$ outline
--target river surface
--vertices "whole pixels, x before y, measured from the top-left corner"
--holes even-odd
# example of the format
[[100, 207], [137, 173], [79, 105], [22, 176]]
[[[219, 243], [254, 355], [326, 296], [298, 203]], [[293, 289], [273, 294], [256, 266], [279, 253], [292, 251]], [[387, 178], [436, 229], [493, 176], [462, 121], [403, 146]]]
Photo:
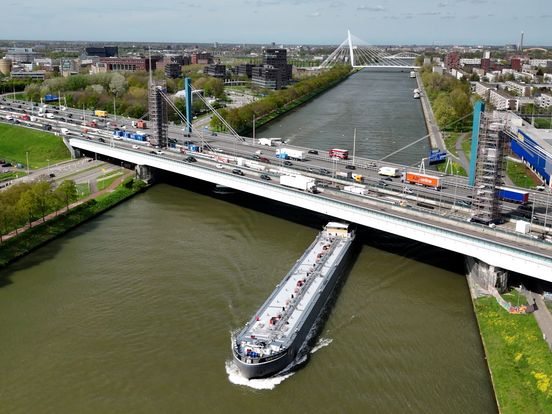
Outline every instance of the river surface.
[[[216, 196], [196, 182], [180, 179], [178, 183], [159, 184], [0, 271], [0, 412], [13, 413], [403, 413], [482, 413], [497, 412], [463, 270], [462, 256], [368, 229], [361, 229], [358, 239], [360, 248], [308, 363], [288, 378], [240, 385], [230, 363], [230, 335], [248, 320], [319, 231], [327, 218], [246, 195]], [[380, 77], [387, 87], [413, 89], [407, 74], [357, 74], [304, 108], [306, 114], [321, 101], [364, 86], [360, 79], [366, 78], [369, 91], [379, 88], [370, 76]], [[358, 105], [337, 112], [338, 119], [345, 119]], [[385, 115], [364, 113], [367, 122]], [[374, 147], [368, 144], [361, 150], [370, 153]], [[306, 136], [292, 138], [303, 145]], [[413, 139], [424, 135], [419, 129]], [[324, 149], [328, 141], [315, 146]]]

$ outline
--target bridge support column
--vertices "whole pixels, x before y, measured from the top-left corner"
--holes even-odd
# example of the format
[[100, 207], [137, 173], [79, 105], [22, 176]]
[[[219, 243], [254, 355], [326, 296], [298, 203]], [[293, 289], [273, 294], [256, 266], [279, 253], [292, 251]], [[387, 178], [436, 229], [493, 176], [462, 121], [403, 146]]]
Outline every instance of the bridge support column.
[[154, 173], [152, 168], [146, 165], [136, 165], [135, 169], [136, 177], [137, 178], [143, 181], [148, 184], [151, 184], [154, 180]]
[[506, 290], [508, 281], [508, 271], [488, 264], [472, 257], [466, 256], [467, 277], [471, 279], [471, 284], [477, 289], [477, 296], [487, 294], [490, 288], [494, 287], [501, 293]]

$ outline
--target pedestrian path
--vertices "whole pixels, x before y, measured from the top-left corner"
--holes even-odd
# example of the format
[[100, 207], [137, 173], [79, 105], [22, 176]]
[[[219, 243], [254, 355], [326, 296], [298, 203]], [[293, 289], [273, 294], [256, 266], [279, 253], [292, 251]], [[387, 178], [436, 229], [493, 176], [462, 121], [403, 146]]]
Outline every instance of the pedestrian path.
[[135, 172], [130, 171], [125, 174], [117, 179], [108, 187], [100, 191], [91, 194], [86, 197], [79, 200], [69, 205], [68, 208], [64, 207], [45, 216], [44, 219], [41, 218], [32, 222], [30, 226], [27, 222], [27, 224], [7, 234], [2, 236], [2, 240], [5, 241], [18, 235], [31, 228], [41, 224], [48, 221], [62, 213], [74, 208], [86, 202], [96, 198], [101, 195], [111, 192], [121, 184], [127, 177], [132, 176]]
[[529, 304], [535, 303], [537, 305], [538, 309], [534, 312], [535, 318], [543, 334], [543, 338], [547, 343], [552, 352], [552, 315], [547, 307], [545, 303], [542, 295], [534, 292], [523, 289], [523, 292], [525, 295]]

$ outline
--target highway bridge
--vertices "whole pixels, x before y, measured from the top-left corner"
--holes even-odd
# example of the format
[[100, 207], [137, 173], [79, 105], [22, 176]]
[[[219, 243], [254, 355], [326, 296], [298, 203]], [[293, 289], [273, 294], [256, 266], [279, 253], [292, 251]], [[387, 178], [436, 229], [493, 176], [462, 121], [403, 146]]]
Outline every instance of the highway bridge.
[[[546, 237], [551, 223], [548, 210], [549, 196], [538, 192], [531, 192], [532, 209], [531, 214], [532, 232], [528, 234], [515, 233], [513, 222], [491, 227], [469, 222], [470, 214], [470, 198], [473, 191], [462, 177], [441, 175], [441, 190], [406, 184], [397, 178], [378, 176], [380, 166], [393, 166], [403, 171], [411, 171], [412, 167], [359, 158], [352, 160], [329, 159], [325, 151], [302, 148], [307, 157], [301, 161], [285, 161], [276, 157], [276, 147], [261, 146], [250, 138], [236, 139], [231, 135], [195, 132], [191, 137], [184, 136], [180, 126], [169, 127], [169, 138], [173, 139], [175, 148], [156, 149], [143, 142], [115, 138], [104, 119], [101, 127], [82, 130], [81, 121], [66, 122], [79, 116], [79, 110], [68, 110], [47, 120], [35, 120], [34, 124], [47, 123], [59, 132], [64, 127], [66, 142], [80, 154], [109, 160], [117, 164], [122, 162], [135, 167], [143, 175], [157, 171], [166, 171], [224, 186], [398, 235], [470, 256], [496, 267], [516, 272], [552, 282], [552, 239]], [[321, 192], [311, 193], [279, 185], [279, 176], [298, 174], [314, 178]], [[349, 171], [363, 176], [361, 186], [366, 189], [363, 195], [344, 191], [345, 187], [354, 184], [347, 175]], [[506, 202], [503, 207], [507, 214], [513, 214], [519, 210], [519, 205]], [[201, 151], [189, 151], [185, 141], [194, 142]], [[23, 107], [7, 110], [16, 117]], [[125, 126], [131, 129], [132, 120], [124, 120]], [[234, 174], [237, 169], [244, 175]]]

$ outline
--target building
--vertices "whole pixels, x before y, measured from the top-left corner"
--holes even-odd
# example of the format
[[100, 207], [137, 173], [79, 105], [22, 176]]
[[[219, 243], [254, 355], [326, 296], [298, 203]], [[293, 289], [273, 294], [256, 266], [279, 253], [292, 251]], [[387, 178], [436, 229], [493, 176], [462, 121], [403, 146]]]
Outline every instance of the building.
[[96, 62], [90, 66], [90, 70], [89, 73], [92, 74], [105, 73], [108, 71], [106, 63]]
[[475, 85], [475, 93], [481, 97], [485, 100], [489, 99], [490, 90], [494, 89], [495, 88], [491, 85], [487, 83], [480, 82], [476, 82]]
[[280, 69], [268, 66], [257, 66], [252, 69], [252, 84], [262, 88], [271, 89], [280, 89], [283, 85], [282, 77], [282, 73]]
[[195, 52], [191, 54], [191, 64], [203, 64], [205, 65], [213, 63], [213, 57], [211, 53], [207, 53], [205, 52], [201, 53]]
[[247, 78], [251, 78], [252, 76], [252, 69], [256, 66], [253, 64], [247, 63], [249, 64], [240, 64], [237, 68], [237, 75], [240, 76], [247, 76]]
[[460, 61], [459, 60], [461, 66], [467, 66], [465, 65], [472, 66], [480, 66], [481, 64], [481, 58], [461, 58]]
[[[100, 58], [100, 63], [106, 64], [107, 71], [135, 72], [136, 71], [150, 71], [150, 58], [129, 57], [125, 57], [121, 58], [117, 57], [109, 57], [107, 58]], [[159, 57], [151, 57], [152, 70], [156, 70], [156, 62]]]
[[518, 110], [518, 102], [516, 98], [501, 90], [491, 89], [489, 92], [489, 102], [498, 110]]
[[226, 77], [226, 65], [216, 64], [211, 64], [204, 67], [204, 74], [206, 74], [213, 77], [223, 79]]
[[516, 58], [512, 58], [510, 62], [511, 66], [511, 67], [514, 71], [519, 72], [522, 70], [522, 59], [518, 57], [514, 57]]
[[485, 58], [481, 59], [481, 70], [482, 68], [485, 72], [486, 73], [490, 71], [491, 67], [491, 62], [490, 58]]
[[169, 64], [165, 64], [164, 70], [165, 74], [166, 77], [171, 78], [177, 78], [181, 76], [181, 65], [177, 63], [167, 63]]
[[263, 57], [263, 65], [271, 66], [278, 69], [282, 70], [282, 80], [286, 86], [292, 78], [292, 65], [287, 63], [287, 49], [265, 49]]
[[531, 86], [523, 84], [513, 81], [507, 81], [506, 84], [506, 89], [511, 92], [512, 90], [520, 96], [530, 96], [531, 94]]
[[11, 75], [12, 79], [27, 79], [40, 80], [44, 80], [45, 78], [45, 71], [28, 71], [30, 72], [24, 71], [17, 71], [13, 72], [12, 70]]
[[12, 61], [9, 59], [7, 59], [3, 58], [5, 59], [0, 59], [0, 73], [6, 76], [10, 74], [12, 69]]
[[445, 61], [444, 61], [446, 69], [449, 70], [458, 68], [460, 65], [460, 60], [459, 53], [457, 52], [449, 52], [445, 57]]
[[552, 95], [550, 94], [546, 94], [542, 93], [539, 97], [535, 98], [535, 103], [539, 106], [544, 108], [548, 108], [552, 106]]
[[439, 73], [437, 74], [443, 75], [444, 69], [442, 66], [433, 66], [432, 68], [432, 72], [435, 73]]
[[37, 57], [37, 53], [31, 48], [21, 48], [16, 47], [12, 48], [8, 48], [4, 59], [10, 59], [14, 64], [21, 63], [28, 63], [33, 62], [34, 58]]
[[114, 57], [118, 57], [118, 46], [106, 46], [102, 47], [89, 47], [85, 48], [85, 52], [87, 56], [96, 56], [101, 58]]
[[548, 62], [552, 62], [552, 60], [546, 59], [530, 59], [529, 61], [529, 65], [532, 67], [541, 67], [545, 68], [548, 67]]

